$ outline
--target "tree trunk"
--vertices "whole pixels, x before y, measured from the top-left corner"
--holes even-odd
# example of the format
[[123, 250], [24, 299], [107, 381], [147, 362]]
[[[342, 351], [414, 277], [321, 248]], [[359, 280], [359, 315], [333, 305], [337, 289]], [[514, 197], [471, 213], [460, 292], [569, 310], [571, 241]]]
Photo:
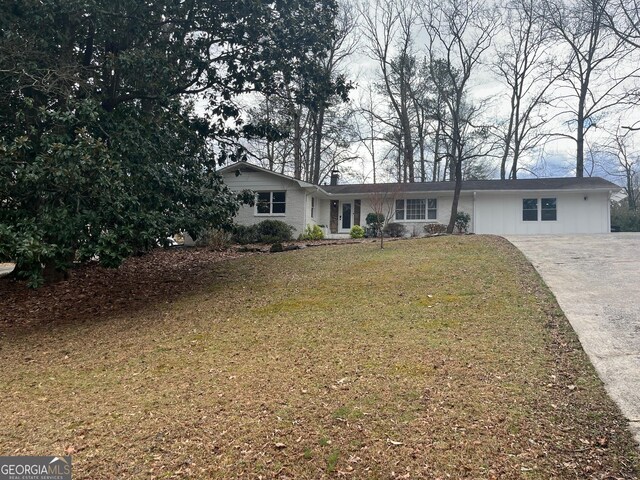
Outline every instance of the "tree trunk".
[[[460, 121], [459, 112], [457, 111], [451, 116], [453, 117], [452, 136], [452, 142], [451, 149], [453, 153], [450, 160], [453, 165], [455, 181], [454, 195], [452, 203], [451, 213], [449, 223], [447, 227], [447, 233], [452, 234], [454, 229], [457, 216], [457, 212], [462, 183], [462, 169], [463, 149], [461, 143]], [[462, 104], [459, 99], [457, 105]]]
[[312, 179], [311, 183], [318, 184], [320, 180], [320, 170], [321, 160], [323, 127], [324, 119], [325, 109], [324, 105], [319, 108], [317, 116], [315, 138], [315, 145], [314, 143], [315, 150], [313, 154], [313, 159], [312, 163], [313, 167], [313, 172]]
[[576, 138], [577, 145], [576, 158], [576, 177], [581, 178], [584, 176], [584, 128], [583, 124], [584, 120], [579, 113], [578, 118], [578, 126]]
[[440, 139], [440, 121], [437, 122], [434, 146], [433, 175], [432, 180], [434, 182], [440, 180], [439, 169], [440, 157], [439, 159]]
[[300, 115], [297, 110], [294, 114], [293, 123], [294, 121], [294, 136], [293, 140], [294, 152], [294, 178], [301, 180], [301, 166], [302, 161], [301, 154], [301, 134]]
[[[510, 147], [513, 136], [513, 132], [514, 114], [512, 109], [510, 117], [508, 129], [505, 136], [505, 145], [503, 155], [501, 160], [500, 173], [500, 179], [504, 180], [506, 177], [506, 164], [508, 159]], [[512, 106], [513, 104], [513, 97], [512, 99]]]
[[455, 174], [455, 182], [454, 195], [452, 203], [451, 214], [448, 226], [447, 227], [447, 233], [452, 234], [454, 229], [457, 216], [457, 212], [461, 189], [462, 183], [462, 171], [460, 162], [456, 161]]
[[576, 141], [577, 145], [576, 154], [576, 177], [581, 178], [584, 176], [584, 138], [585, 106], [588, 91], [589, 79], [588, 73], [581, 86], [581, 90], [579, 100], [577, 119], [577, 124]]

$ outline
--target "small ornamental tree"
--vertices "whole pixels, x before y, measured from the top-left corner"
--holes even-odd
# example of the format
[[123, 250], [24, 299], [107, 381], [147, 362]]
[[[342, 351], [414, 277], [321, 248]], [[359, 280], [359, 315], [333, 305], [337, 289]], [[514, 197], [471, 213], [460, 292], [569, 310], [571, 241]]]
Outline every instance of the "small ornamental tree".
[[375, 224], [377, 227], [377, 234], [380, 239], [380, 245], [381, 249], [384, 248], [384, 228], [395, 216], [395, 206], [398, 187], [392, 187], [385, 184], [384, 189], [369, 195], [369, 203], [373, 213], [368, 215], [367, 218], [367, 222], [369, 225], [369, 216], [374, 214]]

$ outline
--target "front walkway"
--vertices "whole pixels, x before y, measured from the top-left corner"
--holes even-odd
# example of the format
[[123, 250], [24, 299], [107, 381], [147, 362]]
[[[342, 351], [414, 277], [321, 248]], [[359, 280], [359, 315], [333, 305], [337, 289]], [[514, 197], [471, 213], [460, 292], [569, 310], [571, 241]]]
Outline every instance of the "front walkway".
[[630, 422], [630, 428], [640, 444], [640, 233], [616, 233], [596, 235], [569, 235], [507, 236], [508, 240], [523, 252], [537, 270], [556, 297], [560, 306], [569, 320], [610, 395]]

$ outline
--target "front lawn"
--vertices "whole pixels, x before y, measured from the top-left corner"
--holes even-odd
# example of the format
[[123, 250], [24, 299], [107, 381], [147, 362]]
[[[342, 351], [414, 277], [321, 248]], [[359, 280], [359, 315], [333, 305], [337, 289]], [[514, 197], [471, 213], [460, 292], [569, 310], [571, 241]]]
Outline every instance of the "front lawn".
[[619, 412], [607, 395], [551, 294], [520, 253], [500, 237], [454, 236], [385, 243], [384, 251], [373, 243], [313, 248], [279, 254], [250, 256], [211, 264], [210, 268], [197, 270], [192, 290], [130, 311], [118, 307], [113, 314], [79, 319], [0, 328], [2, 403], [0, 411], [0, 455], [73, 455], [74, 479], [151, 478], [486, 478], [638, 478], [638, 452]]

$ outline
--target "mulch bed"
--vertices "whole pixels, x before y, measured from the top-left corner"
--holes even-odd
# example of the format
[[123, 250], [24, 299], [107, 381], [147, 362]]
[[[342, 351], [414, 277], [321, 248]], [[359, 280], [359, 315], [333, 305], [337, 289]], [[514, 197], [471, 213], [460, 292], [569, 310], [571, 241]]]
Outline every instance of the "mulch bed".
[[45, 323], [64, 323], [109, 316], [140, 309], [157, 302], [170, 302], [180, 295], [209, 280], [207, 273], [215, 263], [248, 255], [233, 249], [225, 251], [213, 251], [202, 248], [172, 248], [166, 250], [158, 249], [142, 256], [129, 258], [117, 269], [103, 268], [94, 262], [80, 266], [72, 270], [69, 280], [47, 285], [35, 290], [26, 287], [25, 283], [8, 277], [0, 278], [0, 329], [38, 325]]
[[[53, 323], [65, 323], [92, 320], [138, 310], [159, 302], [170, 302], [185, 293], [210, 281], [211, 267], [218, 262], [258, 253], [269, 253], [270, 245], [257, 244], [242, 246], [236, 246], [224, 251], [215, 251], [205, 248], [182, 248], [158, 249], [142, 256], [128, 258], [118, 269], [102, 268], [96, 261], [73, 269], [68, 280], [46, 285], [38, 289], [30, 289], [22, 282], [9, 277], [0, 278], [0, 329], [31, 326]], [[351, 243], [360, 243], [365, 240], [321, 240], [310, 242], [291, 242], [284, 245], [290, 249]]]

